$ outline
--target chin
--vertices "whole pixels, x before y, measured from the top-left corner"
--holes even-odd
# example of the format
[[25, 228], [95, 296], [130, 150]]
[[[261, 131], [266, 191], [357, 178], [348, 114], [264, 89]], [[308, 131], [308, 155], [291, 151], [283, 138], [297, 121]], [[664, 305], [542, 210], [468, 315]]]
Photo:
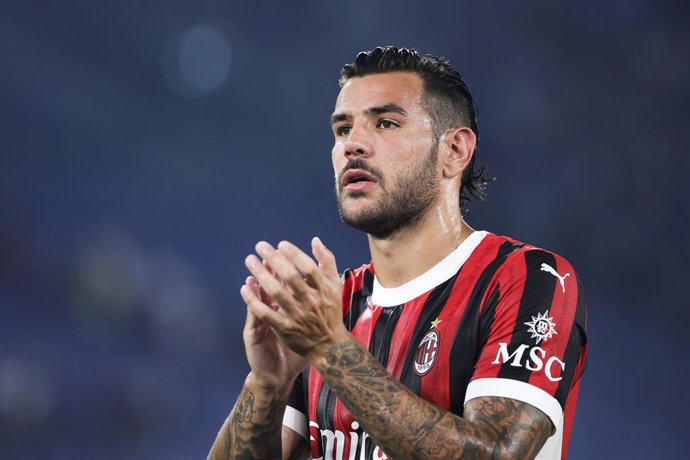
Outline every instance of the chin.
[[356, 222], [361, 220], [365, 220], [373, 213], [375, 213], [378, 207], [376, 203], [372, 203], [370, 200], [366, 200], [364, 196], [350, 196], [339, 202], [339, 211], [341, 216], [345, 222]]
[[387, 216], [380, 213], [379, 207], [373, 206], [359, 207], [355, 208], [351, 207], [340, 208], [340, 216], [342, 221], [350, 227], [361, 231], [365, 233], [379, 237], [384, 237], [390, 234], [395, 228], [397, 224], [395, 219], [391, 219]]

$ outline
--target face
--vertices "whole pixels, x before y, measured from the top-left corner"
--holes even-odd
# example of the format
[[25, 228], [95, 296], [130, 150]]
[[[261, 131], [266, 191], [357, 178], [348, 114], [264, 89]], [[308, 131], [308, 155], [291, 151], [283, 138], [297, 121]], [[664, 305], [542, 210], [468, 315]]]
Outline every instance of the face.
[[423, 82], [414, 73], [394, 72], [351, 78], [343, 87], [338, 97], [332, 120], [332, 127], [335, 139], [332, 156], [336, 180], [336, 190], [340, 214], [344, 222], [377, 238], [386, 238], [402, 230], [414, 227], [423, 217], [439, 194], [437, 155], [438, 140], [433, 136], [431, 119], [423, 106]]

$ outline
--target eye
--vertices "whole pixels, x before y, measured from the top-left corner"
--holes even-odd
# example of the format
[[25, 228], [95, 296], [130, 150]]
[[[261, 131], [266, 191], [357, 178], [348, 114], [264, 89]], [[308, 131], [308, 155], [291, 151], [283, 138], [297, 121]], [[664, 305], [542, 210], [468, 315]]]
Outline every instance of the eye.
[[339, 136], [344, 136], [348, 135], [351, 131], [351, 127], [346, 125], [340, 125], [342, 126], [338, 126], [335, 130], [336, 135]]
[[390, 129], [394, 128], [399, 127], [399, 124], [393, 121], [386, 119], [384, 119], [379, 121], [378, 126], [379, 128], [386, 129]]

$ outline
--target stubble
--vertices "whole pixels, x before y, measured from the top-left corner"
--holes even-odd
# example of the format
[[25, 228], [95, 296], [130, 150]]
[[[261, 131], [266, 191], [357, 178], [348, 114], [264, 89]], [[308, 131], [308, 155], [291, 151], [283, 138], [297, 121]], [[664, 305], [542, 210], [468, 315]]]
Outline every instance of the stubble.
[[[389, 239], [398, 234], [412, 230], [418, 225], [437, 197], [439, 192], [439, 180], [436, 174], [436, 165], [438, 154], [438, 138], [433, 143], [426, 158], [418, 168], [412, 168], [402, 171], [393, 184], [388, 184], [381, 171], [366, 164], [363, 160], [355, 159], [348, 163], [339, 176], [349, 169], [362, 169], [375, 176], [382, 193], [381, 199], [375, 205], [356, 211], [348, 210], [344, 203], [344, 191], [339, 179], [336, 183], [336, 194], [338, 202], [338, 208], [342, 221], [347, 225], [362, 231], [377, 239]], [[348, 193], [347, 199], [351, 201], [364, 199], [365, 193], [356, 193]]]

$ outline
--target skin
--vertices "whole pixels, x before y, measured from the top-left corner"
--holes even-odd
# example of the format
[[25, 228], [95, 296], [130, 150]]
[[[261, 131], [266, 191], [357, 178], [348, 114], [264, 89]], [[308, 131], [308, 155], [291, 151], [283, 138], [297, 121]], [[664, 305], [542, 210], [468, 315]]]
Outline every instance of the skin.
[[[295, 378], [310, 362], [369, 435], [389, 458], [450, 459], [530, 459], [535, 457], [554, 428], [549, 418], [533, 406], [507, 398], [481, 396], [466, 403], [463, 417], [459, 417], [422, 400], [398, 382], [348, 332], [342, 322], [341, 286], [334, 256], [317, 237], [311, 242], [313, 258], [285, 240], [275, 247], [263, 241], [256, 244], [256, 252], [244, 260], [251, 275], [240, 291], [248, 310], [244, 338], [251, 370], [237, 403], [219, 433], [208, 458], [304, 458], [308, 453], [306, 441], [293, 431], [280, 427], [289, 391]], [[431, 120], [422, 103], [422, 82], [415, 74], [398, 72], [354, 78], [345, 83], [337, 100], [333, 120], [333, 165], [337, 181], [350, 161], [361, 159], [384, 179], [360, 194], [336, 185], [342, 216], [355, 223], [376, 211], [407, 175], [418, 172], [434, 143]], [[477, 139], [469, 128], [460, 127], [445, 132], [437, 141], [435, 197], [418, 221], [382, 238], [369, 235], [369, 245], [378, 280], [385, 287], [396, 287], [424, 273], [457, 247], [472, 231], [460, 215], [459, 196], [460, 178], [474, 151]], [[393, 107], [397, 109], [383, 112], [371, 108]]]

